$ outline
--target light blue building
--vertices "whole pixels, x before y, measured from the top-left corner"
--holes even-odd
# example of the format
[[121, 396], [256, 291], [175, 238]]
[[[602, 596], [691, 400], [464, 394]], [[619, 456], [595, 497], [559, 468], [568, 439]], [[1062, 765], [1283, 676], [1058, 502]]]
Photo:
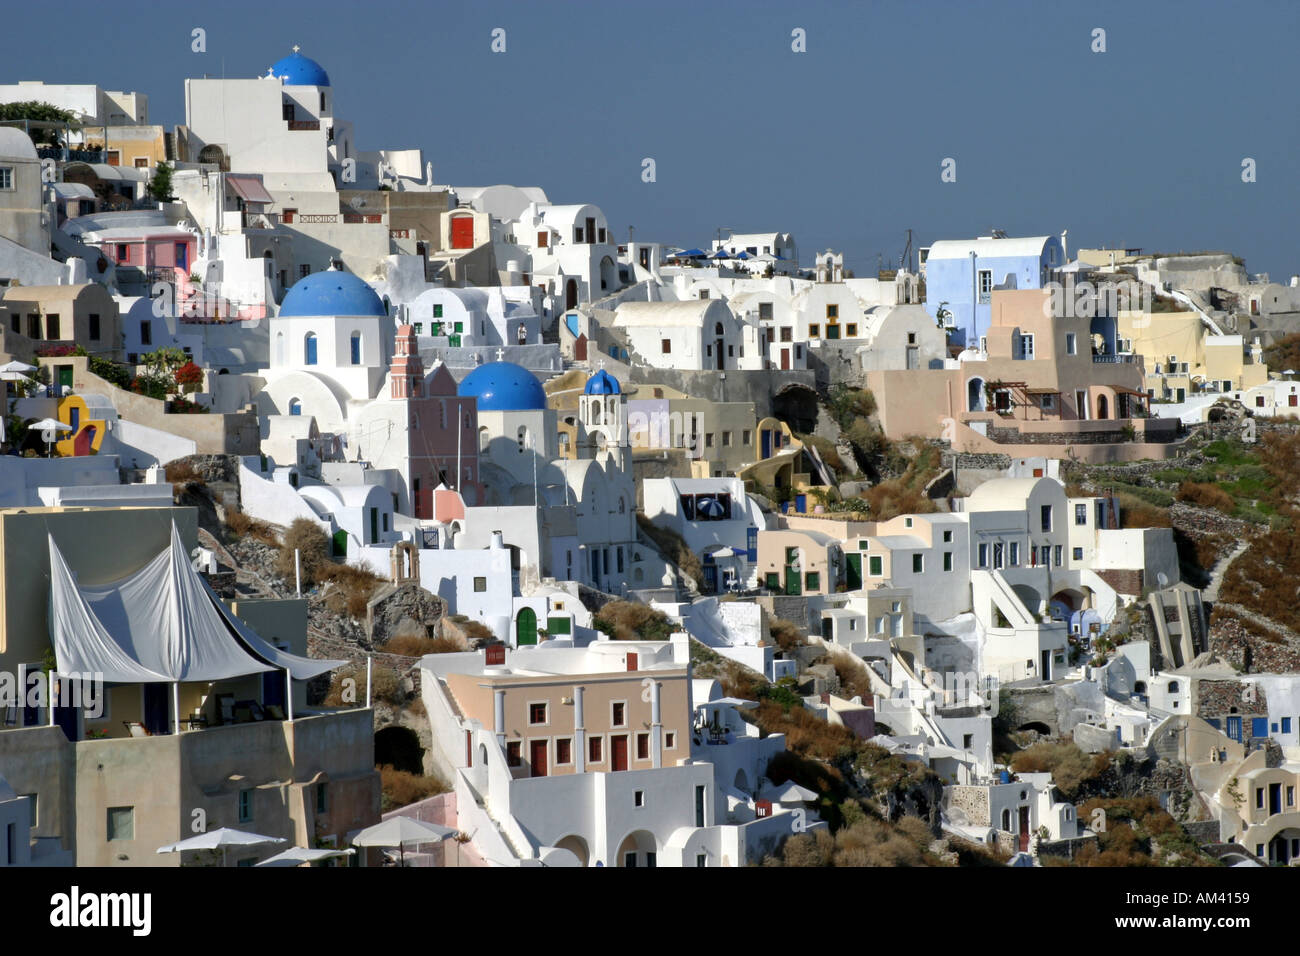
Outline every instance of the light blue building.
[[1044, 287], [1051, 279], [1051, 273], [1066, 265], [1063, 237], [1008, 238], [1000, 236], [969, 240], [942, 240], [931, 245], [923, 261], [926, 279], [926, 310], [937, 318], [941, 305], [951, 316], [946, 322], [954, 328], [949, 342], [975, 348], [991, 322], [991, 292], [995, 289], [1031, 289]]

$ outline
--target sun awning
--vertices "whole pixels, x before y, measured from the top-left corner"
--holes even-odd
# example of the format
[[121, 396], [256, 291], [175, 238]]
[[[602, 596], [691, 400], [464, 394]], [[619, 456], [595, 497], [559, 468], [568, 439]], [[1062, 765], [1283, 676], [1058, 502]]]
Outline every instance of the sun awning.
[[212, 603], [230, 627], [236, 638], [253, 656], [281, 670], [288, 670], [294, 680], [308, 680], [348, 663], [344, 660], [305, 658], [275, 647], [255, 633], [236, 616], [216, 594], [206, 580], [200, 580]]
[[260, 179], [256, 176], [228, 174], [226, 178], [228, 183], [237, 195], [247, 202], [256, 203], [273, 203], [274, 199], [265, 188]]
[[1033, 395], [1054, 394], [1060, 394], [1058, 389], [1043, 387], [1036, 387], [1032, 388], [1027, 388], [1025, 393]]
[[87, 657], [116, 665], [116, 677], [103, 676], [116, 682], [213, 681], [271, 671], [276, 668], [249, 655], [211, 601], [198, 573], [193, 569], [173, 523], [170, 546], [139, 571], [107, 586], [77, 586], [51, 537], [52, 601], [58, 602], [51, 617], [59, 669], [84, 672]]
[[99, 676], [108, 683], [163, 682], [166, 677], [145, 667], [120, 647], [87, 606], [78, 589], [72, 575], [51, 534], [48, 540], [51, 574], [51, 594], [50, 629], [58, 672], [65, 675], [82, 674]]
[[1114, 391], [1118, 393], [1128, 394], [1143, 397], [1143, 398], [1147, 397], [1147, 393], [1143, 391], [1121, 386], [1113, 386]]

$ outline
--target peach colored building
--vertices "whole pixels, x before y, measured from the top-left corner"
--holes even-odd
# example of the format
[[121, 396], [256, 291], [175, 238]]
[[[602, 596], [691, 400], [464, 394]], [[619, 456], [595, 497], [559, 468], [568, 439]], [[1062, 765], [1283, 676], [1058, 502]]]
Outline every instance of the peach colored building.
[[957, 450], [1068, 457], [1067, 447], [1078, 457], [1095, 460], [1165, 457], [1159, 444], [1175, 437], [1177, 424], [1148, 418], [1142, 357], [1117, 353], [1115, 317], [1059, 314], [1049, 289], [993, 291], [991, 325], [980, 339], [941, 369], [868, 372], [867, 382], [877, 401], [882, 429], [893, 439], [915, 436], [949, 439]]

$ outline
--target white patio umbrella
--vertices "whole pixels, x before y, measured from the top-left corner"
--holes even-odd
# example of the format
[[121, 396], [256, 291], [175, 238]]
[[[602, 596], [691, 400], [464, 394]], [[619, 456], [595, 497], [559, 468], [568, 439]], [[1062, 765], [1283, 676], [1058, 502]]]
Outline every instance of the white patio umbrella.
[[0, 373], [11, 373], [23, 375], [29, 375], [38, 369], [34, 366], [14, 360], [0, 365]]
[[221, 849], [222, 853], [222, 867], [227, 865], [227, 851], [229, 847], [242, 847], [286, 843], [285, 839], [257, 834], [224, 827], [213, 830], [158, 848], [157, 854], [178, 852]]
[[313, 863], [336, 857], [355, 856], [355, 850], [350, 848], [345, 849], [292, 847], [256, 864], [257, 867], [296, 867], [304, 863]]
[[52, 418], [45, 418], [28, 426], [28, 430], [41, 430], [43, 439], [47, 445], [47, 458], [56, 432], [73, 432], [72, 426]]
[[352, 841], [354, 846], [375, 847], [398, 847], [401, 861], [404, 866], [404, 846], [437, 843], [455, 835], [458, 831], [454, 828], [426, 822], [403, 816], [396, 816], [358, 832]]

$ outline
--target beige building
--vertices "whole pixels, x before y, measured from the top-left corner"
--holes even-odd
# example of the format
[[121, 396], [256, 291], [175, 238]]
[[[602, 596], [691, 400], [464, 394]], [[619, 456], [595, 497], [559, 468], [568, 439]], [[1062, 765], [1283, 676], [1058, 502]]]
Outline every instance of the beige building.
[[[6, 351], [27, 358], [50, 346], [81, 346], [91, 355], [120, 362], [123, 342], [119, 309], [116, 301], [104, 286], [95, 282], [76, 285], [42, 286], [20, 286], [7, 289], [0, 303]], [[25, 351], [20, 338], [27, 339]]]
[[495, 729], [504, 747], [506, 762], [514, 778], [608, 771], [645, 770], [675, 764], [690, 757], [690, 691], [685, 668], [652, 671], [659, 692], [658, 725], [654, 724], [652, 700], [644, 693], [648, 672], [639, 671], [638, 652], [629, 649], [622, 673], [495, 675], [490, 672], [446, 675], [446, 685], [464, 716]]
[[842, 555], [840, 543], [832, 532], [802, 529], [758, 530], [757, 565], [759, 582], [769, 590], [790, 595], [824, 595], [836, 593], [842, 583]]
[[[305, 659], [306, 611], [302, 601], [244, 601], [223, 612], [190, 575], [188, 555], [196, 544], [197, 514], [193, 508], [43, 509], [0, 510], [0, 673], [17, 676], [19, 686], [40, 688], [0, 707], [0, 774], [37, 805], [33, 838], [53, 838], [75, 853], [78, 866], [169, 866], [202, 861], [197, 854], [156, 854], [156, 848], [224, 825], [284, 839], [297, 846], [343, 845], [351, 832], [378, 820], [380, 785], [373, 754], [373, 712], [362, 707], [336, 711], [307, 708], [303, 681], [339, 663]], [[174, 593], [186, 595], [183, 629], [202, 616], [225, 634], [185, 659], [199, 661], [214, 647], [247, 662], [226, 677], [172, 682], [114, 679], [110, 684], [71, 679], [57, 672], [95, 673], [75, 663], [97, 658], [124, 668], [139, 667], [149, 635], [132, 629], [133, 643], [118, 644], [120, 621], [111, 632], [114, 652], [107, 655], [80, 629], [61, 624], [62, 651], [54, 651], [50, 619], [69, 599], [68, 581], [79, 595], [121, 586], [124, 577], [148, 571], [170, 549], [172, 573], [192, 582]], [[276, 849], [254, 848], [230, 855], [231, 866], [267, 856]], [[45, 669], [54, 655], [55, 699], [44, 697]]]

